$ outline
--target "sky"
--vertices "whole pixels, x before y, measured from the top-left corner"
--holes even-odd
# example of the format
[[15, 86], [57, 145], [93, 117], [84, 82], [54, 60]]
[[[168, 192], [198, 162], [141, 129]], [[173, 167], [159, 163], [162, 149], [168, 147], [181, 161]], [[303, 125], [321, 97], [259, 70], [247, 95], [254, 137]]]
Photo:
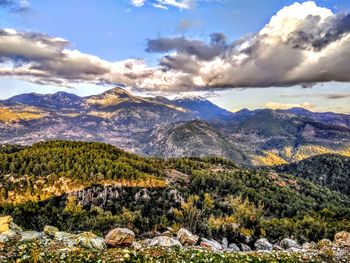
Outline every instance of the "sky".
[[206, 97], [220, 106], [233, 111], [241, 109], [302, 107], [315, 111], [330, 111], [350, 113], [350, 14], [350, 2], [346, 0], [297, 1], [255, 0], [58, 0], [0, 0], [0, 100], [25, 92], [50, 93], [62, 90], [84, 96], [99, 93], [116, 85], [123, 85], [142, 95], [158, 94], [170, 96], [193, 93]]

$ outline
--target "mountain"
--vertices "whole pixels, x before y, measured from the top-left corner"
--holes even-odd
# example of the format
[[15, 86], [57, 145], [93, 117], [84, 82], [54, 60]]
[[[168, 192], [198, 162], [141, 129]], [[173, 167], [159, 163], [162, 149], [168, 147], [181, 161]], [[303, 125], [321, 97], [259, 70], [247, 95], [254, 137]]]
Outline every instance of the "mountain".
[[316, 121], [308, 117], [297, 115], [285, 111], [264, 109], [251, 112], [245, 112], [239, 116], [238, 120], [234, 118], [231, 122], [215, 124], [216, 128], [236, 139], [242, 144], [249, 145], [250, 148], [256, 151], [257, 155], [252, 158], [254, 163], [266, 165], [271, 164], [282, 164], [288, 162], [298, 161], [308, 157], [325, 153], [339, 153], [343, 155], [350, 155], [350, 129], [344, 126], [340, 126]]
[[7, 106], [30, 106], [50, 110], [78, 110], [84, 108], [84, 100], [76, 95], [64, 92], [56, 92], [58, 93], [44, 95], [33, 93], [18, 95], [6, 100], [0, 102], [0, 104]]
[[293, 109], [285, 110], [285, 111], [296, 115], [308, 117], [316, 121], [317, 121], [333, 125], [339, 125], [344, 126], [350, 128], [350, 115], [346, 114], [341, 114], [330, 112], [321, 112], [323, 113], [309, 111], [303, 108], [291, 108]]
[[181, 107], [197, 113], [199, 118], [203, 120], [218, 120], [216, 119], [223, 120], [228, 119], [233, 117], [234, 115], [233, 113], [228, 111], [221, 108], [209, 101], [204, 98], [198, 97], [186, 97], [182, 98], [178, 98], [171, 101], [174, 104]]
[[300, 109], [280, 110], [259, 109], [252, 111], [246, 109], [233, 113], [224, 110], [204, 98], [196, 97], [184, 97], [171, 100], [164, 97], [146, 97], [136, 96], [122, 88], [117, 87], [97, 95], [82, 97], [63, 92], [43, 95], [33, 93], [19, 95], [0, 102], [0, 139], [2, 143], [14, 143], [29, 145], [39, 141], [55, 140], [55, 139], [105, 142], [139, 154], [169, 157], [185, 155], [198, 156], [211, 156], [224, 157], [236, 161], [238, 165], [275, 165], [298, 161], [311, 156], [327, 153], [334, 153], [350, 156], [350, 128], [345, 124], [349, 115], [330, 113], [315, 113]]
[[274, 168], [277, 172], [283, 173], [287, 173], [296, 176], [300, 178], [306, 179], [316, 184], [326, 187], [330, 189], [350, 196], [350, 158], [338, 155], [332, 154], [326, 154], [309, 158], [308, 158], [299, 162], [278, 166]]
[[185, 121], [197, 118], [196, 114], [177, 106], [132, 95], [121, 88], [114, 88], [96, 96], [82, 97], [67, 93], [58, 93], [45, 95], [31, 94], [19, 95], [4, 101], [0, 101], [0, 109], [7, 113], [6, 118], [0, 119], [0, 139], [5, 143], [12, 143], [31, 144], [38, 141], [57, 139], [68, 139], [107, 142], [129, 150], [139, 151], [139, 137], [143, 137], [145, 132], [158, 125], [170, 123], [176, 121]]

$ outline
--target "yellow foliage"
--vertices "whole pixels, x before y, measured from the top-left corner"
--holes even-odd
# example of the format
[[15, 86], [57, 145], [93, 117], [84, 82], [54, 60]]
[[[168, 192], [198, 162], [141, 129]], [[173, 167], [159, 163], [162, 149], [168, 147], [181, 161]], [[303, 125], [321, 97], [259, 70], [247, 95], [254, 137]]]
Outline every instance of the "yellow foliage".
[[337, 150], [321, 146], [311, 145], [305, 145], [298, 147], [295, 151], [294, 156], [293, 154], [291, 161], [300, 161], [306, 158], [307, 158], [318, 155], [331, 153], [334, 154], [339, 154], [341, 155], [350, 157], [350, 151], [349, 147], [346, 148], [341, 150]]
[[230, 215], [232, 216], [218, 217], [210, 216], [208, 220], [208, 224], [211, 229], [218, 230], [222, 227], [225, 228], [230, 228], [235, 229], [239, 227], [234, 216]]
[[270, 166], [286, 164], [288, 162], [282, 158], [275, 153], [265, 151], [264, 154], [264, 156], [253, 156], [253, 161], [255, 165], [259, 165]]
[[245, 236], [249, 236], [249, 237], [253, 236], [254, 232], [252, 229], [242, 228], [241, 227], [240, 232], [241, 234]]
[[69, 196], [67, 200], [66, 205], [64, 209], [64, 212], [71, 214], [75, 216], [78, 216], [83, 214], [84, 212], [82, 205], [78, 203], [77, 202], [76, 198], [73, 196]]

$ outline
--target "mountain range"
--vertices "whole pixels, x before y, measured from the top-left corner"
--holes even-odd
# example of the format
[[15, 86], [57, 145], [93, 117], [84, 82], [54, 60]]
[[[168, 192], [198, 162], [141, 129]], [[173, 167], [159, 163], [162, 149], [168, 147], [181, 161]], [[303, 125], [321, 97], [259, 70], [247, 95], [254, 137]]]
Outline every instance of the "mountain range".
[[218, 156], [233, 160], [239, 165], [279, 165], [301, 160], [318, 154], [333, 153], [350, 156], [350, 115], [329, 112], [323, 113], [312, 112], [301, 108], [294, 108], [286, 110], [273, 110], [269, 109], [251, 110], [244, 109], [234, 113], [221, 108], [206, 99], [198, 97], [178, 98], [171, 100], [164, 97], [144, 97], [136, 96], [121, 88], [117, 87], [97, 95], [84, 97], [64, 92], [43, 95], [34, 93], [18, 95], [0, 102], [0, 139], [2, 143], [20, 144], [29, 145], [39, 141], [59, 139], [104, 142], [135, 153], [161, 157], [202, 156]]

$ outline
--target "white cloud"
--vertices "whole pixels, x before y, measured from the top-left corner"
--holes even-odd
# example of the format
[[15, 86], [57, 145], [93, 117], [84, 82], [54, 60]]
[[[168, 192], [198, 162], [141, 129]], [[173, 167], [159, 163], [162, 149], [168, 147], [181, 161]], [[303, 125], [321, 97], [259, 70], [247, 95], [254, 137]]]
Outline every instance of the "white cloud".
[[168, 6], [176, 7], [180, 9], [189, 9], [193, 7], [195, 3], [195, 0], [161, 0], [157, 0], [158, 4], [165, 7]]
[[168, 10], [168, 7], [165, 6], [160, 4], [155, 3], [151, 5], [153, 6], [153, 7], [161, 9]]
[[[200, 41], [172, 38], [159, 38], [149, 42], [149, 50], [167, 51], [171, 52], [176, 51], [176, 55], [166, 55], [162, 61], [168, 68], [188, 74], [194, 87], [199, 86], [206, 88], [235, 87], [262, 87], [275, 86], [306, 85], [319, 82], [336, 81], [346, 82], [350, 80], [350, 14], [334, 14], [328, 9], [319, 7], [313, 2], [309, 1], [302, 4], [296, 3], [279, 11], [262, 30], [250, 38], [241, 40], [235, 43], [227, 44], [218, 49], [216, 45], [209, 45]], [[211, 57], [198, 56], [203, 50], [205, 54], [212, 54]]]
[[[119, 83], [145, 90], [175, 91], [216, 89], [218, 88], [286, 86], [332, 81], [350, 82], [350, 14], [333, 14], [329, 9], [318, 7], [313, 1], [301, 4], [297, 3], [284, 8], [275, 15], [266, 26], [255, 35], [229, 44], [224, 34], [220, 33], [212, 34], [208, 43], [202, 41], [177, 37], [153, 39], [148, 42], [148, 51], [165, 53], [158, 67], [149, 67], [143, 60], [134, 59], [112, 62], [71, 49], [68, 40], [30, 32], [19, 32], [13, 29], [0, 30], [0, 76], [11, 76], [42, 84], [68, 85], [78, 82], [98, 83], [102, 82]], [[160, 4], [165, 6], [188, 7], [192, 1], [158, 0]]]
[[135, 6], [136, 7], [140, 7], [144, 5], [145, 1], [146, 0], [131, 0], [131, 4]]
[[[174, 7], [180, 9], [189, 9], [195, 6], [196, 0], [150, 0], [148, 1], [153, 7], [161, 9], [167, 9], [170, 7]], [[146, 0], [130, 0], [131, 4], [136, 7], [143, 7], [146, 2]]]

